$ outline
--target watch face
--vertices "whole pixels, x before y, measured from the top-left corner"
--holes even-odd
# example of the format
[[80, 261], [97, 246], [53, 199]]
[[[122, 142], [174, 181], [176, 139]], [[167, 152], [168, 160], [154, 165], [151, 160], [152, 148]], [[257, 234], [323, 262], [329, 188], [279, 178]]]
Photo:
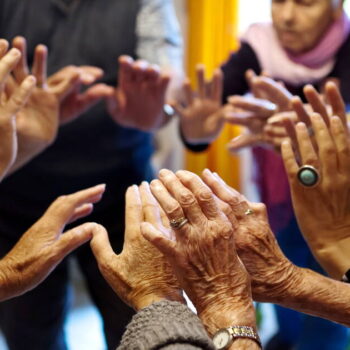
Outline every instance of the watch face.
[[213, 342], [216, 348], [217, 349], [219, 350], [224, 349], [230, 344], [232, 339], [230, 334], [228, 330], [224, 329], [223, 330], [219, 330], [214, 336], [213, 338]]

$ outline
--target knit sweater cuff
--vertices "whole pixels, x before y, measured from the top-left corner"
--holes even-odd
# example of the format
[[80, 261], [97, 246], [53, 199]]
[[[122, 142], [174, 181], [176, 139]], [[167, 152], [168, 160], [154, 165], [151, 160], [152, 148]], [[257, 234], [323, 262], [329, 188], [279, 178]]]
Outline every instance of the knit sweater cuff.
[[174, 344], [186, 344], [188, 349], [197, 348], [211, 350], [215, 349], [198, 317], [186, 306], [180, 303], [164, 300], [153, 304], [148, 307], [141, 310], [135, 315], [128, 326], [118, 350], [135, 349], [145, 350], [158, 349]]

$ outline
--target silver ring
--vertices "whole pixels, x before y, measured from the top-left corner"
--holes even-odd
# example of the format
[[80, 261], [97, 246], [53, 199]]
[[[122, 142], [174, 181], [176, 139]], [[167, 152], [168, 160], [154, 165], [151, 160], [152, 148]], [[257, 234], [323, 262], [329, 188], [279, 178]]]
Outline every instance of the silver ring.
[[304, 165], [299, 168], [297, 175], [298, 180], [303, 186], [308, 187], [313, 187], [317, 185], [319, 183], [320, 179], [320, 175], [317, 169], [310, 165]]
[[171, 228], [175, 229], [179, 229], [187, 223], [188, 223], [188, 219], [184, 217], [182, 217], [178, 219], [173, 219], [169, 221]]
[[254, 211], [253, 210], [249, 208], [249, 209], [246, 210], [244, 214], [248, 216], [249, 215], [255, 214], [254, 213]]

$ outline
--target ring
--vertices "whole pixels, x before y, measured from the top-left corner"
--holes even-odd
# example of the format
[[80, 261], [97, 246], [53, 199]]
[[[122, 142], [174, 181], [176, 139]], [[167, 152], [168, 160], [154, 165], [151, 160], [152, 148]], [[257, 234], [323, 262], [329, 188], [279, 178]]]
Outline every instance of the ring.
[[182, 217], [178, 219], [173, 219], [169, 221], [170, 225], [173, 229], [178, 229], [185, 225], [188, 221], [188, 219], [184, 217]]
[[299, 181], [303, 186], [308, 187], [313, 187], [317, 185], [320, 179], [320, 176], [318, 170], [312, 166], [308, 165], [301, 166], [297, 174], [297, 177]]
[[244, 214], [248, 216], [249, 215], [255, 214], [254, 213], [254, 211], [253, 210], [249, 208], [249, 209], [246, 210]]

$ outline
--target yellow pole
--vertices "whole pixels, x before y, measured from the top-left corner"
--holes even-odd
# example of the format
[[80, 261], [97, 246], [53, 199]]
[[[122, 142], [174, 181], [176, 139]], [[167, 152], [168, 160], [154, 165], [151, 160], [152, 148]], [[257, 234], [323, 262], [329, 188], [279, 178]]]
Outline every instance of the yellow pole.
[[[195, 80], [195, 68], [198, 63], [204, 63], [209, 75], [226, 60], [230, 52], [237, 49], [237, 26], [238, 0], [187, 0], [188, 12], [188, 46], [187, 71], [188, 75], [193, 83]], [[223, 131], [219, 139], [212, 144], [209, 150], [203, 153], [197, 154], [190, 152], [186, 152], [186, 165], [187, 169], [199, 174], [206, 167], [220, 174], [228, 184], [239, 189], [239, 159], [230, 155], [226, 149], [226, 145], [228, 141], [238, 134], [239, 129], [231, 126], [226, 126]]]

